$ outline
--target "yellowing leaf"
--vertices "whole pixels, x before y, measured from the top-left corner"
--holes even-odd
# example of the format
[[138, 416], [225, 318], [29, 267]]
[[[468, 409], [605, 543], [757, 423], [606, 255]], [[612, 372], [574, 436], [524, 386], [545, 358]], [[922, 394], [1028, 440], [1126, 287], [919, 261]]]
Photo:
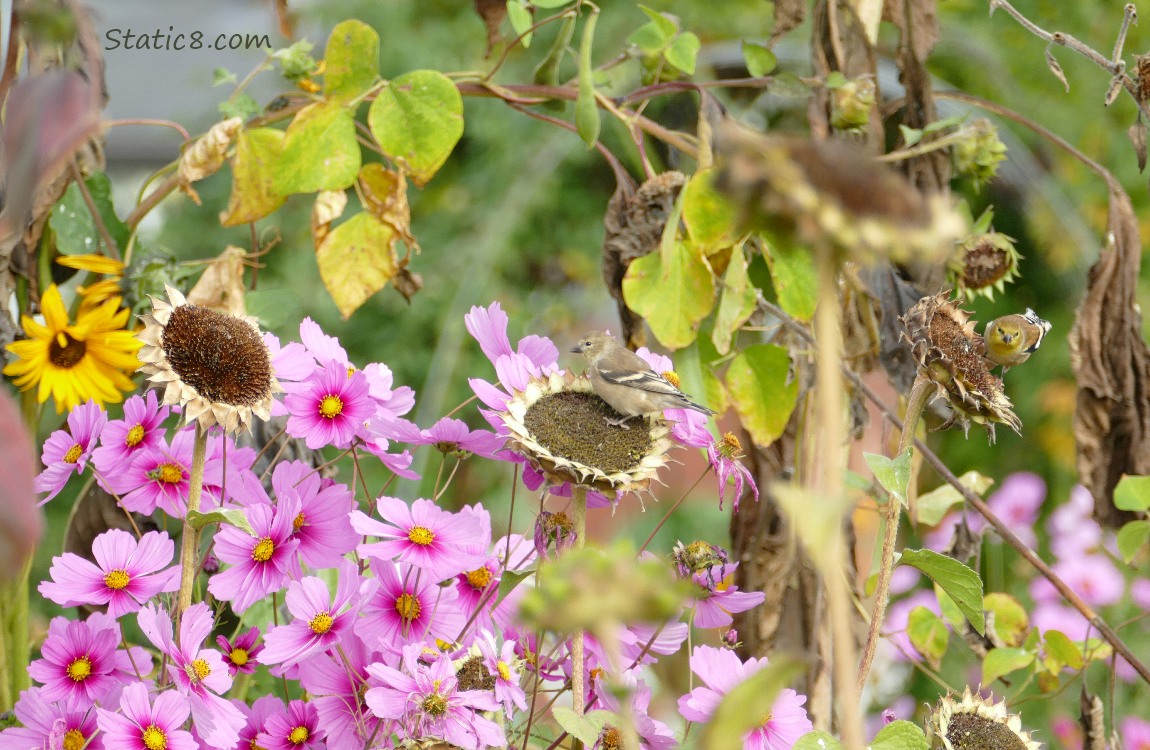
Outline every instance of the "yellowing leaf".
[[694, 174], [684, 189], [683, 220], [693, 242], [701, 246], [708, 255], [733, 244], [736, 240], [735, 228], [738, 222], [734, 207], [727, 199], [716, 192], [714, 188], [714, 183], [717, 170], [712, 168]]
[[712, 332], [712, 341], [718, 353], [722, 355], [729, 353], [734, 334], [750, 316], [754, 312], [756, 300], [756, 291], [750, 283], [747, 273], [747, 262], [741, 248], [735, 248], [730, 259], [722, 280], [721, 294]]
[[277, 189], [275, 172], [282, 150], [285, 132], [272, 128], [256, 128], [249, 130], [242, 130], [237, 134], [234, 154], [231, 161], [233, 176], [233, 185], [227, 208], [220, 215], [219, 220], [223, 226], [235, 226], [254, 221], [270, 214], [284, 203], [286, 196]]
[[1000, 677], [1028, 666], [1034, 662], [1036, 657], [1036, 653], [1020, 648], [1007, 648], [995, 648], [989, 652], [983, 662], [982, 675], [982, 685], [989, 685]]
[[794, 408], [798, 392], [798, 383], [792, 380], [788, 382], [790, 358], [786, 348], [769, 344], [755, 344], [744, 349], [734, 358], [728, 368], [726, 376], [727, 390], [743, 424], [758, 446], [768, 445], [781, 436]]
[[710, 313], [714, 300], [713, 275], [699, 253], [694, 252], [681, 240], [673, 240], [663, 252], [650, 254], [634, 261], [628, 269], [622, 283], [623, 296], [628, 307], [644, 317], [657, 339], [669, 349], [678, 349], [687, 346], [694, 341], [699, 322]]
[[393, 228], [366, 212], [361, 212], [338, 226], [327, 235], [317, 250], [317, 261], [321, 278], [324, 284], [344, 319], [348, 317], [371, 296], [384, 287], [397, 271], [397, 262], [394, 249], [396, 234]]
[[286, 132], [276, 174], [278, 191], [283, 194], [302, 193], [344, 189], [353, 183], [361, 163], [360, 148], [355, 136], [355, 126], [353, 116], [337, 102], [320, 102], [304, 108], [295, 117]]
[[380, 39], [378, 33], [368, 25], [358, 20], [349, 20], [336, 25], [332, 31], [325, 48], [324, 93], [329, 100], [345, 104], [365, 93], [375, 81], [379, 72], [378, 64]]
[[949, 631], [944, 620], [924, 606], [917, 606], [909, 613], [907, 623], [907, 635], [914, 649], [927, 660], [934, 669], [938, 669], [942, 659], [947, 650], [949, 638]]
[[432, 70], [416, 70], [397, 77], [381, 90], [369, 110], [368, 123], [384, 154], [407, 169], [413, 181], [419, 186], [426, 184], [445, 162], [463, 133], [463, 114], [462, 99], [454, 83], [442, 73]]
[[769, 251], [764, 254], [768, 264], [779, 305], [788, 313], [799, 320], [808, 321], [813, 317], [817, 295], [817, 279], [812, 255], [805, 247], [785, 246], [778, 243], [769, 244]]
[[416, 247], [416, 243], [410, 231], [410, 210], [406, 190], [406, 179], [402, 173], [389, 170], [379, 163], [366, 164], [361, 170], [357, 182], [358, 191], [365, 210], [392, 227], [408, 247]]

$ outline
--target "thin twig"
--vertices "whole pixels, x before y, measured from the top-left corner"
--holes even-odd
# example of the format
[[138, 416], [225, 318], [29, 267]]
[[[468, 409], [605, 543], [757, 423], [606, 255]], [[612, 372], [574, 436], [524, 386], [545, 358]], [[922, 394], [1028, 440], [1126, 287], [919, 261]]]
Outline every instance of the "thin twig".
[[120, 261], [121, 257], [118, 245], [111, 236], [86, 184], [85, 180], [74, 157], [69, 165], [75, 184], [93, 220], [93, 224], [105, 246], [109, 257]]

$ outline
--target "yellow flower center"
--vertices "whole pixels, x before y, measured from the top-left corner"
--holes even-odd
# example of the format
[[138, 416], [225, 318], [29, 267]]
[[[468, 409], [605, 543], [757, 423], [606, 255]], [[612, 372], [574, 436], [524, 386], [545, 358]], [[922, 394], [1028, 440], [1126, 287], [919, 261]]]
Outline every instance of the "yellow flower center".
[[329, 631], [334, 622], [332, 616], [327, 612], [322, 612], [315, 615], [309, 622], [309, 626], [314, 633], [321, 635]]
[[88, 656], [84, 655], [74, 660], [67, 666], [66, 671], [67, 675], [75, 682], [81, 682], [87, 679], [92, 673], [92, 665]]
[[415, 526], [410, 529], [408, 536], [409, 540], [415, 544], [425, 546], [431, 545], [435, 537], [431, 530], [421, 526]]
[[731, 432], [724, 433], [719, 449], [721, 454], [727, 458], [735, 458], [743, 455], [741, 444], [739, 440], [735, 434]]
[[211, 674], [211, 668], [205, 660], [201, 659], [196, 659], [185, 667], [185, 671], [189, 678], [193, 682], [201, 682]]
[[86, 343], [73, 337], [64, 331], [58, 332], [49, 347], [48, 356], [50, 363], [61, 369], [70, 369], [78, 364], [83, 360], [86, 353]]
[[341, 414], [343, 410], [343, 402], [337, 395], [329, 394], [324, 396], [320, 404], [319, 411], [321, 416], [328, 419], [333, 419]]
[[306, 521], [306, 518], [303, 512], [300, 512], [293, 520], [293, 532], [298, 532], [304, 525]]
[[510, 669], [506, 662], [502, 661], [498, 661], [496, 665], [497, 670], [501, 679], [506, 680], [510, 680]]
[[421, 605], [417, 598], [409, 594], [404, 593], [395, 600], [395, 608], [403, 620], [410, 622], [419, 617], [421, 610]]
[[145, 430], [142, 424], [137, 424], [128, 431], [125, 440], [126, 447], [133, 448], [141, 443], [145, 436]]
[[426, 697], [422, 703], [422, 707], [425, 712], [432, 716], [440, 716], [447, 712], [447, 699], [437, 693], [435, 693]]
[[268, 536], [260, 539], [258, 543], [253, 547], [252, 554], [252, 559], [257, 562], [266, 562], [271, 558], [275, 549], [274, 543]]
[[70, 447], [68, 451], [64, 455], [62, 460], [66, 463], [73, 464], [77, 463], [83, 452], [83, 447], [77, 443]]
[[680, 388], [680, 377], [673, 371], [669, 370], [661, 373], [662, 377], [670, 383], [676, 388]]
[[130, 577], [126, 571], [121, 569], [117, 569], [109, 572], [104, 577], [104, 582], [107, 587], [114, 590], [120, 590], [125, 588], [130, 582]]
[[492, 580], [492, 575], [489, 569], [485, 567], [481, 567], [466, 573], [466, 578], [469, 584], [475, 589], [480, 591], [485, 590]]
[[293, 728], [288, 737], [289, 742], [295, 745], [301, 745], [308, 741], [310, 735], [308, 729], [304, 726], [298, 726]]
[[62, 745], [63, 750], [82, 750], [86, 742], [86, 738], [80, 730], [74, 728], [68, 730], [65, 734]]
[[759, 725], [761, 727], [765, 727], [772, 719], [772, 712], [768, 711], [762, 718]]
[[149, 750], [165, 750], [167, 746], [167, 740], [165, 732], [154, 725], [147, 726], [142, 735], [143, 745]]
[[234, 665], [239, 666], [245, 666], [249, 659], [249, 654], [247, 649], [236, 647], [229, 652], [229, 658]]
[[184, 479], [184, 470], [181, 465], [170, 462], [166, 462], [161, 464], [151, 471], [147, 473], [149, 479], [167, 484], [178, 484]]

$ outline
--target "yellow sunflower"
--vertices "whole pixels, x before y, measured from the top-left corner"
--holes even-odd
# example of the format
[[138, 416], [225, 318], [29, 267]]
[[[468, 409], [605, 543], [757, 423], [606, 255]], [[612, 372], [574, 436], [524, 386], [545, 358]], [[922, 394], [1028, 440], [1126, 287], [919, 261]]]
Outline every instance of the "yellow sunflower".
[[94, 308], [113, 298], [118, 298], [122, 296], [121, 282], [125, 267], [123, 262], [100, 254], [78, 254], [74, 255], [62, 255], [55, 261], [62, 266], [108, 277], [86, 285], [78, 285], [77, 292], [81, 297], [80, 311], [84, 312]]
[[5, 347], [18, 358], [4, 368], [3, 373], [12, 377], [16, 386], [25, 391], [39, 384], [37, 399], [42, 403], [52, 396], [59, 414], [91, 399], [99, 404], [121, 402], [123, 393], [135, 390], [135, 386], [127, 374], [141, 365], [136, 355], [141, 345], [132, 332], [125, 329], [130, 312], [120, 307], [120, 297], [110, 298], [98, 306], [79, 312], [76, 323], [71, 324], [58, 288], [52, 284], [44, 294], [41, 302], [45, 323], [41, 325], [28, 316], [22, 316], [22, 327], [27, 338]]

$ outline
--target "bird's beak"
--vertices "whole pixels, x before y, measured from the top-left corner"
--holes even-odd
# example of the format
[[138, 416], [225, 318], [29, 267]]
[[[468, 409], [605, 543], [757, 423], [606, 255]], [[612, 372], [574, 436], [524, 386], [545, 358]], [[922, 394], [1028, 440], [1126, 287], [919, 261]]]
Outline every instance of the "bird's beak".
[[577, 345], [569, 349], [570, 353], [581, 353], [581, 349], [579, 345]]

